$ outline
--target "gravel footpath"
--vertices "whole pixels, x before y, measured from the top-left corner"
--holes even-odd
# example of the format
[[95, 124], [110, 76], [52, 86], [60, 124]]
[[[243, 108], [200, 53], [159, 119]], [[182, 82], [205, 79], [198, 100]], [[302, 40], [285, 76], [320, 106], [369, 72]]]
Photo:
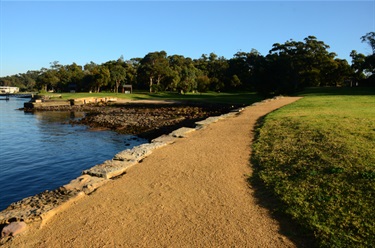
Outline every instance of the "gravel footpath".
[[178, 139], [175, 143], [156, 150], [139, 164], [131, 168], [125, 175], [112, 180], [91, 194], [74, 203], [68, 208], [58, 213], [41, 228], [30, 228], [25, 232], [4, 245], [4, 247], [293, 247], [297, 246], [288, 238], [281, 233], [280, 224], [270, 216], [268, 210], [260, 206], [254, 192], [246, 180], [252, 172], [250, 162], [251, 148], [254, 132], [254, 126], [259, 118], [274, 110], [299, 99], [299, 98], [284, 97], [276, 100], [249, 107], [236, 116], [221, 120], [202, 129], [189, 133], [187, 138]]

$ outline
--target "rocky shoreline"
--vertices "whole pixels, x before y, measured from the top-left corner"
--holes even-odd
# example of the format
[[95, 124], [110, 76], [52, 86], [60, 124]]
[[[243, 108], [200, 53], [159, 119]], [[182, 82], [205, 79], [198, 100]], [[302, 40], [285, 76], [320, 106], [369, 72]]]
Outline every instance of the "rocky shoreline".
[[210, 116], [218, 116], [227, 113], [231, 110], [242, 106], [218, 104], [199, 104], [191, 103], [169, 102], [162, 101], [158, 102], [152, 101], [148, 102], [146, 101], [136, 102], [114, 103], [104, 103], [102, 102], [94, 104], [63, 106], [56, 106], [44, 107], [36, 109], [23, 109], [27, 112], [44, 111], [77, 111], [85, 113], [85, 117], [79, 120], [75, 120], [70, 122], [72, 124], [86, 125], [93, 129], [104, 130], [112, 130], [122, 134], [129, 134], [134, 135], [151, 140], [164, 134], [167, 134], [181, 127], [193, 127], [195, 122], [202, 120]]
[[[86, 124], [92, 127], [103, 127], [122, 132], [129, 132], [123, 130], [135, 130], [133, 129], [128, 129], [126, 124], [131, 120], [145, 118], [149, 130], [145, 129], [141, 129], [143, 133], [150, 139], [150, 143], [145, 144], [125, 150], [115, 155], [113, 158], [82, 172], [81, 176], [73, 180], [68, 184], [51, 191], [46, 191], [11, 204], [8, 208], [0, 212], [0, 228], [1, 234], [0, 241], [0, 245], [4, 244], [18, 234], [30, 227], [36, 228], [40, 228], [55, 214], [68, 207], [76, 201], [90, 194], [111, 180], [113, 180], [126, 173], [129, 168], [140, 163], [144, 158], [148, 156], [156, 149], [174, 143], [177, 139], [186, 137], [186, 134], [205, 127], [222, 119], [233, 117], [244, 109], [238, 106], [228, 106], [222, 105], [212, 106], [202, 106], [174, 104], [166, 106], [158, 105], [131, 104], [131, 106], [125, 105], [110, 106], [103, 108], [96, 106], [86, 106], [77, 108], [73, 106], [69, 108], [55, 108], [45, 109], [42, 111], [74, 110], [88, 113], [86, 117], [76, 123]], [[281, 97], [277, 97], [252, 104], [256, 105], [275, 100]], [[186, 127], [184, 122], [191, 122], [193, 127]], [[174, 127], [173, 131], [167, 134], [168, 130], [172, 129], [172, 125]], [[124, 128], [119, 128], [113, 124], [115, 123]], [[104, 116], [109, 116], [109, 118], [104, 118]], [[156, 113], [160, 113], [159, 117]], [[113, 115], [113, 123], [111, 120]], [[158, 138], [150, 138], [156, 136]]]
[[106, 183], [126, 173], [127, 169], [137, 164], [154, 150], [174, 142], [179, 138], [184, 138], [186, 134], [206, 126], [221, 119], [233, 116], [243, 109], [237, 106], [219, 105], [211, 105], [205, 106], [193, 104], [186, 105], [179, 103], [170, 104], [162, 103], [156, 104], [132, 103], [114, 104], [103, 106], [93, 105], [48, 107], [36, 111], [82, 111], [86, 113], [85, 117], [77, 121], [73, 121], [72, 124], [81, 124], [96, 128], [114, 130], [121, 133], [134, 134], [149, 139], [150, 143], [127, 149], [117, 154], [113, 158], [82, 172], [82, 175], [68, 184], [51, 191], [46, 191], [11, 204], [8, 208], [0, 212], [0, 228], [1, 232], [0, 245], [5, 243], [17, 234], [24, 231], [26, 226], [31, 225], [37, 228], [42, 227], [50, 217], [86, 195], [88, 195]]

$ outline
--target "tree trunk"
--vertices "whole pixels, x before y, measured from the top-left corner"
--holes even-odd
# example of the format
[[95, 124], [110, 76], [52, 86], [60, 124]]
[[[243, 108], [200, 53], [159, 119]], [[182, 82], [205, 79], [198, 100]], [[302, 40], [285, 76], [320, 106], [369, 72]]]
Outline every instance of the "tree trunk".
[[120, 84], [120, 80], [116, 80], [116, 84], [115, 93], [118, 93], [118, 88]]
[[161, 79], [161, 75], [158, 75], [157, 82], [158, 87], [160, 84]]
[[150, 86], [149, 84], [150, 88], [150, 90], [149, 88], [151, 94], [152, 92], [153, 79], [154, 78], [150, 77]]

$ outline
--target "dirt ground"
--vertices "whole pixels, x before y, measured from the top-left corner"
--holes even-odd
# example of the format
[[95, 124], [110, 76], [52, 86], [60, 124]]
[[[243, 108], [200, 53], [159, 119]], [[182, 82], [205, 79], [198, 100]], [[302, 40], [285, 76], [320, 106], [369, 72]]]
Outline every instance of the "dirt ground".
[[255, 123], [262, 116], [274, 110], [299, 99], [286, 97], [277, 100], [246, 108], [240, 115], [214, 123], [203, 129], [190, 133], [187, 138], [179, 139], [176, 143], [156, 150], [139, 164], [131, 168], [128, 173], [110, 182], [56, 215], [42, 228], [29, 230], [4, 245], [4, 247], [209, 247], [297, 247], [294, 243], [280, 231], [280, 224], [272, 218], [268, 210], [259, 205], [253, 190], [246, 180], [252, 172], [250, 163], [251, 147]]

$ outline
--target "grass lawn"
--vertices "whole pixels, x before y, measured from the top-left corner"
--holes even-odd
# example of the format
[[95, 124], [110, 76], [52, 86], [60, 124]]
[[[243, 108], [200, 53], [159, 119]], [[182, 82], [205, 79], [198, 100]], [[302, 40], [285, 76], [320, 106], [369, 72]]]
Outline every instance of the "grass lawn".
[[307, 90], [301, 94], [304, 98], [266, 116], [258, 130], [258, 136], [254, 146], [255, 177], [260, 179], [282, 202], [281, 209], [302, 225], [313, 231], [318, 242], [321, 247], [370, 247], [375, 244], [375, 93], [375, 89], [343, 89], [322, 88]]
[[140, 100], [171, 100], [192, 102], [213, 103], [228, 104], [245, 105], [249, 105], [255, 102], [262, 100], [262, 98], [253, 92], [222, 93], [211, 92], [199, 94], [189, 93], [184, 95], [176, 93], [151, 93], [145, 92], [135, 91], [131, 94], [113, 93], [68, 93], [46, 93], [43, 95], [54, 96], [61, 96], [62, 99], [70, 99], [90, 97], [104, 98], [105, 97], [114, 97], [123, 99]]

